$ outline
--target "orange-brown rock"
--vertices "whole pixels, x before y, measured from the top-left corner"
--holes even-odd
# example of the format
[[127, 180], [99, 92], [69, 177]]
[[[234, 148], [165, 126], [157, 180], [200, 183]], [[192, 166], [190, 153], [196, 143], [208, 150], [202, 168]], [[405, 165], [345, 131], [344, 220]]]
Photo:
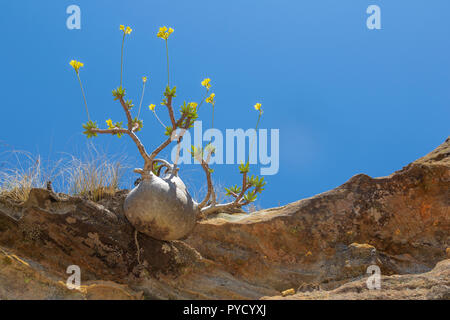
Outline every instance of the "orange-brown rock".
[[[28, 202], [22, 206], [0, 200], [0, 260], [0, 299], [34, 298], [39, 299], [63, 298], [72, 299], [142, 299], [257, 299], [263, 297], [280, 297], [282, 292], [294, 288], [293, 298], [375, 298], [374, 293], [361, 294], [367, 275], [367, 266], [378, 265], [391, 290], [411, 290], [417, 285], [417, 295], [399, 294], [396, 298], [449, 298], [444, 292], [448, 285], [448, 262], [443, 263], [430, 273], [438, 262], [448, 258], [450, 241], [450, 138], [431, 153], [387, 177], [373, 178], [360, 173], [338, 188], [282, 207], [263, 210], [250, 214], [221, 214], [199, 222], [191, 235], [183, 241], [158, 241], [139, 233], [136, 240], [134, 230], [124, 216], [122, 208], [125, 191], [98, 203], [39, 189], [32, 190]], [[66, 268], [73, 264], [81, 266], [83, 291], [75, 292], [60, 285], [67, 280]], [[410, 285], [407, 289], [395, 280], [394, 274], [403, 275]], [[430, 281], [422, 285], [413, 274], [423, 273]], [[37, 293], [37, 288], [44, 284], [50, 289]], [[28, 283], [23, 283], [24, 274], [29, 279]]]

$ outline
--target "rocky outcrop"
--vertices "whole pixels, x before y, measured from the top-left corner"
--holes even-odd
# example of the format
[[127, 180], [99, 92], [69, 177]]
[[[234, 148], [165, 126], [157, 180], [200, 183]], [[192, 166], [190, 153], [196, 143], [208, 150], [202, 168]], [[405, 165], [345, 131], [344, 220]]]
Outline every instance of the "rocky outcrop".
[[300, 290], [296, 294], [285, 296], [264, 297], [261, 299], [302, 300], [388, 300], [392, 299], [401, 300], [450, 300], [450, 260], [448, 259], [438, 263], [432, 271], [421, 274], [396, 275], [390, 276], [382, 276], [380, 282], [380, 288], [368, 290], [367, 284], [365, 279], [353, 281], [343, 285], [336, 289], [328, 291], [322, 290], [314, 290], [303, 292]]
[[309, 283], [331, 290], [342, 283], [363, 276], [368, 265], [373, 264], [380, 265], [383, 275], [428, 272], [438, 262], [446, 258], [446, 249], [449, 245], [450, 235], [450, 172], [449, 168], [450, 138], [445, 143], [427, 156], [412, 163], [401, 170], [387, 177], [373, 178], [363, 174], [357, 175], [341, 186], [328, 192], [278, 208], [264, 210], [251, 215], [230, 216], [221, 214], [217, 218], [201, 222], [187, 242], [199, 251], [204, 257], [220, 263], [230, 273], [252, 283], [273, 288], [279, 291]]
[[[126, 190], [97, 203], [40, 189], [32, 190], [28, 202], [22, 206], [0, 200], [0, 246], [2, 254], [0, 265], [0, 298], [30, 298], [35, 287], [45, 283], [49, 290], [36, 294], [35, 298], [61, 298], [88, 299], [92, 298], [213, 299], [256, 299], [264, 297], [280, 298], [281, 292], [288, 292], [285, 297], [303, 299], [347, 298], [351, 299], [388, 298], [389, 292], [399, 291], [390, 298], [448, 298], [449, 261], [434, 266], [450, 255], [450, 138], [440, 146], [429, 154], [387, 177], [373, 178], [363, 174], [357, 175], [338, 188], [282, 207], [269, 209], [250, 214], [221, 214], [198, 223], [189, 237], [181, 241], [158, 241], [142, 234], [137, 234], [124, 216], [122, 206]], [[77, 265], [81, 267], [83, 288], [76, 292], [65, 289], [66, 270], [69, 265]], [[373, 292], [364, 287], [369, 265], [380, 266], [384, 289]], [[7, 280], [21, 275], [29, 271], [29, 294], [21, 294], [20, 285], [13, 285]], [[409, 293], [404, 290], [416, 290], [414, 294]], [[14, 257], [28, 265], [20, 264]]]

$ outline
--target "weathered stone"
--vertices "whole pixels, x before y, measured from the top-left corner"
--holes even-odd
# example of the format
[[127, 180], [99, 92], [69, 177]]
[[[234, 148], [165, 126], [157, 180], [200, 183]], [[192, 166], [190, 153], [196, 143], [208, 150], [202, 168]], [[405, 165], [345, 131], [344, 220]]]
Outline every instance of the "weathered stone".
[[[250, 214], [230, 214], [222, 213], [211, 219], [201, 221], [185, 241], [159, 241], [139, 232], [135, 239], [135, 230], [123, 213], [123, 203], [128, 191], [122, 191], [110, 199], [103, 199], [98, 203], [34, 188], [26, 205], [17, 205], [0, 200], [0, 299], [52, 299], [56, 298], [73, 299], [257, 299], [263, 297], [281, 298], [279, 293], [289, 288], [298, 288], [297, 293], [288, 297], [295, 299], [449, 299], [449, 260], [437, 263], [448, 258], [450, 243], [450, 138], [445, 143], [429, 154], [387, 177], [371, 178], [362, 174], [355, 176], [338, 188], [282, 207], [263, 210]], [[82, 283], [87, 289], [83, 292], [70, 291], [63, 285], [67, 279], [66, 268], [74, 264], [79, 265], [82, 273]], [[383, 290], [367, 290], [367, 267], [377, 265], [381, 268]], [[45, 285], [47, 289], [38, 292], [38, 287]]]

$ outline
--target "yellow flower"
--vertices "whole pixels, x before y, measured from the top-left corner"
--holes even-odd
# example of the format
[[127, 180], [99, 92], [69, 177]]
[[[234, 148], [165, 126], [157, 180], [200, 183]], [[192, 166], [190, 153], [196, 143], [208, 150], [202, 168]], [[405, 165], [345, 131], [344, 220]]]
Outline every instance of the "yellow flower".
[[148, 82], [147, 81], [147, 77], [146, 76], [142, 77], [143, 84], [144, 83]]
[[208, 103], [214, 104], [215, 103], [214, 98], [215, 98], [215, 94], [213, 92], [205, 101]]
[[114, 128], [113, 124], [111, 119], [107, 119], [109, 120], [106, 120], [106, 123], [109, 129]]
[[262, 110], [260, 110], [262, 105], [260, 104], [262, 103], [256, 103], [254, 106], [255, 110], [260, 111]]
[[156, 104], [150, 104], [149, 107], [150, 110], [153, 111], [154, 111], [156, 106], [154, 105]]
[[211, 83], [211, 79], [209, 78], [205, 78], [201, 83], [201, 85], [205, 87], [208, 91], [209, 90], [211, 86], [210, 81]]
[[71, 60], [70, 63], [71, 66], [73, 67], [77, 74], [78, 74], [80, 68], [84, 66], [84, 64], [80, 62], [75, 60]]
[[125, 27], [124, 25], [120, 25], [119, 29], [126, 35], [126, 34], [130, 34], [132, 31], [132, 30], [129, 26]]
[[190, 102], [189, 105], [191, 107], [194, 109], [196, 109], [196, 108], [198, 104], [195, 102]]
[[162, 26], [164, 27], [160, 27], [158, 32], [156, 36], [162, 39], [167, 40], [172, 33], [174, 32], [174, 29], [170, 28], [168, 30], [166, 26]]

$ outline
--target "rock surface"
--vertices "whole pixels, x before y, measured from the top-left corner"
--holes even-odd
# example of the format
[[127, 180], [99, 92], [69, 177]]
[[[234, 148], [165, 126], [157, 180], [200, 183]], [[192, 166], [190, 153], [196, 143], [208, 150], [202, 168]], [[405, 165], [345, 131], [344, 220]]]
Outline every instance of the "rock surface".
[[391, 299], [402, 300], [421, 300], [425, 299], [432, 300], [450, 300], [450, 260], [448, 259], [438, 263], [432, 271], [420, 274], [395, 275], [391, 276], [381, 276], [380, 289], [376, 289], [368, 290], [366, 280], [358, 280], [345, 284], [338, 288], [330, 291], [319, 290], [315, 290], [308, 292], [299, 292], [293, 295], [285, 296], [264, 297], [261, 299], [304, 300], [358, 300], [362, 299], [366, 300], [373, 299], [387, 300]]
[[[431, 153], [387, 177], [373, 178], [360, 173], [338, 188], [282, 207], [269, 209], [250, 214], [220, 214], [207, 220], [200, 221], [187, 239], [176, 241], [157, 241], [143, 234], [137, 234], [124, 216], [122, 207], [126, 191], [97, 203], [40, 189], [33, 189], [26, 204], [18, 205], [0, 199], [0, 299], [255, 299], [272, 297], [278, 299], [449, 299], [449, 278], [450, 256], [450, 138]], [[368, 290], [365, 282], [368, 276], [367, 268], [372, 265], [380, 266], [382, 277], [382, 290]], [[69, 265], [79, 265], [83, 284], [79, 290], [70, 290], [64, 285], [69, 275], [66, 271]]]

